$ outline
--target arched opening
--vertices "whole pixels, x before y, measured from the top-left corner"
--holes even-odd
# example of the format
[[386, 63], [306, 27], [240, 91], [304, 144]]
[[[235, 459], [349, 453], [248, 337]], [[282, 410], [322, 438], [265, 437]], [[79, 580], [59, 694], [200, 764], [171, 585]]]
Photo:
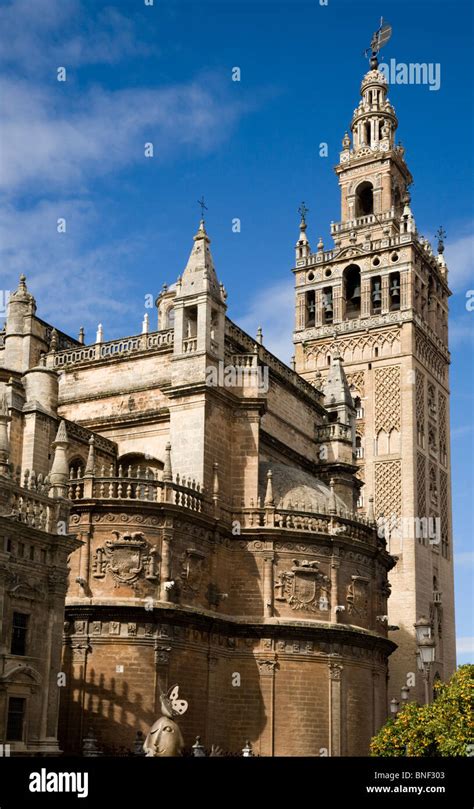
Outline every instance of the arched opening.
[[357, 435], [355, 441], [355, 450], [356, 458], [358, 459], [363, 458], [364, 454], [362, 442], [362, 439], [360, 435]]
[[174, 328], [175, 318], [175, 311], [174, 306], [170, 306], [167, 311], [166, 313], [165, 322], [165, 328], [168, 329]]
[[350, 319], [356, 318], [360, 315], [361, 299], [361, 287], [360, 268], [354, 264], [347, 267], [344, 271], [345, 299], [346, 303], [346, 317]]
[[118, 459], [117, 466], [122, 468], [123, 474], [129, 477], [157, 478], [164, 466], [163, 462], [157, 459], [143, 453], [133, 452], [122, 454]]
[[390, 274], [389, 281], [389, 307], [391, 311], [398, 310], [400, 309], [400, 272], [395, 272]]
[[306, 310], [305, 325], [308, 327], [314, 326], [315, 322], [315, 291], [313, 290], [306, 293]]
[[376, 276], [371, 278], [371, 308], [372, 314], [376, 314], [381, 312], [382, 303], [381, 284], [381, 276]]
[[74, 479], [82, 477], [85, 468], [86, 462], [82, 457], [77, 456], [69, 462], [69, 478]]
[[356, 191], [356, 199], [355, 212], [356, 218], [362, 217], [373, 213], [373, 187], [371, 183], [367, 181], [363, 181], [358, 187]]
[[354, 399], [354, 406], [356, 410], [356, 419], [360, 419], [364, 418], [364, 412], [362, 404], [361, 399], [358, 395]]
[[333, 292], [332, 287], [327, 287], [323, 289], [322, 296], [323, 305], [324, 319], [325, 323], [333, 323]]

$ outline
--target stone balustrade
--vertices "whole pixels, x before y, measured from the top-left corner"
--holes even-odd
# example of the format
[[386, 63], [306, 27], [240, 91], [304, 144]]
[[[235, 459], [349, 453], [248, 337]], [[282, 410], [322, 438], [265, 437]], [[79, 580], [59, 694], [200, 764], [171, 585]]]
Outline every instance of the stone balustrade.
[[352, 430], [350, 426], [339, 422], [326, 424], [315, 427], [315, 439], [317, 443], [340, 439], [352, 441]]
[[374, 524], [364, 517], [337, 509], [331, 511], [323, 505], [317, 510], [312, 509], [310, 505], [289, 502], [278, 506], [252, 506], [242, 508], [240, 515], [243, 529], [251, 529], [262, 528], [279, 531], [284, 530], [298, 531], [308, 533], [342, 536], [374, 544]]
[[58, 500], [50, 496], [51, 486], [48, 477], [44, 478], [40, 473], [37, 477], [34, 471], [25, 470], [22, 484], [19, 468], [12, 477], [1, 476], [0, 481], [0, 503], [1, 515], [15, 520], [36, 529], [55, 534], [66, 533], [64, 524], [64, 530], [60, 532], [58, 523], [60, 518]]
[[164, 480], [151, 470], [132, 469], [132, 466], [124, 469], [120, 466], [116, 475], [113, 469], [107, 472], [103, 467], [99, 474], [83, 474], [79, 469], [76, 477], [71, 477], [69, 481], [68, 498], [74, 502], [91, 499], [113, 501], [145, 501], [157, 503], [170, 503], [195, 512], [203, 512], [207, 511], [204, 488], [194, 480], [188, 479], [177, 474], [170, 480]]
[[62, 368], [89, 362], [151, 350], [164, 347], [173, 347], [174, 329], [169, 329], [161, 331], [133, 336], [111, 341], [84, 346], [48, 354], [46, 361], [47, 367]]

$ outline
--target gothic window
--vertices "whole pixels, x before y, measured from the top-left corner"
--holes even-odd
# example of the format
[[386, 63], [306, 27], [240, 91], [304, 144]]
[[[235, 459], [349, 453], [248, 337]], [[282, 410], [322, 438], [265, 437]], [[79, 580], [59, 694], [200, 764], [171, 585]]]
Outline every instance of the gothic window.
[[390, 274], [389, 281], [389, 298], [390, 306], [389, 304], [390, 311], [399, 310], [400, 308], [400, 272], [395, 272]]
[[381, 312], [382, 301], [381, 286], [381, 276], [375, 276], [371, 278], [371, 314], [377, 314]]
[[307, 327], [314, 326], [315, 322], [315, 291], [313, 290], [306, 293], [306, 322], [305, 324]]
[[344, 282], [346, 309], [346, 314], [347, 318], [352, 319], [358, 317], [360, 314], [361, 298], [361, 289], [360, 268], [354, 264], [347, 267], [344, 271]]
[[356, 191], [355, 212], [356, 219], [357, 218], [372, 214], [374, 212], [373, 197], [373, 187], [371, 183], [367, 181], [363, 181], [358, 187]]

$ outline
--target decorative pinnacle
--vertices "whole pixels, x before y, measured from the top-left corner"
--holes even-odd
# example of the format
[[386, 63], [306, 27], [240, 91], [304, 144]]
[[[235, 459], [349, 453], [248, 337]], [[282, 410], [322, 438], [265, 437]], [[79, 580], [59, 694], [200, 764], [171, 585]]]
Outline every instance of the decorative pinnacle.
[[299, 214], [300, 213], [301, 217], [301, 221], [305, 224], [306, 224], [306, 214], [309, 210], [306, 206], [304, 201], [303, 201], [298, 209]]

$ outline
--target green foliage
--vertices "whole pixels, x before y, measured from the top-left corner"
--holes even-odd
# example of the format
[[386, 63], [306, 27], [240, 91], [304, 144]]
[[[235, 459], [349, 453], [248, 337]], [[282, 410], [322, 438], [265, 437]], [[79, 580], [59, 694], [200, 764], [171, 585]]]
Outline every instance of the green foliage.
[[415, 703], [407, 703], [395, 717], [388, 720], [371, 742], [371, 755], [384, 757], [405, 756], [421, 757], [438, 756], [467, 756], [467, 745], [474, 743], [474, 665], [468, 664], [460, 667], [448, 683], [437, 682], [434, 686], [435, 698], [431, 704], [420, 706]]

